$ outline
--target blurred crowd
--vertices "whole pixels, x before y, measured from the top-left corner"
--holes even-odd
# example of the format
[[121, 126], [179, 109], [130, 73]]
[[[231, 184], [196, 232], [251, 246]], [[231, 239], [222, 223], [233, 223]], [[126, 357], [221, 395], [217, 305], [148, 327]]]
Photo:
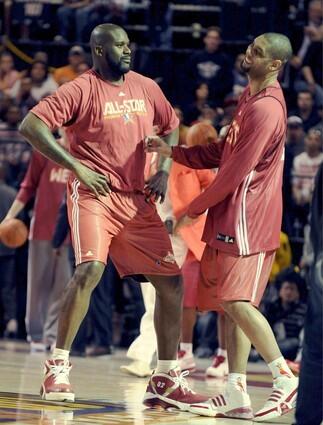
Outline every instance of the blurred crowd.
[[[46, 160], [39, 159], [18, 131], [19, 124], [27, 113], [40, 99], [52, 93], [62, 84], [75, 78], [90, 69], [91, 65], [85, 42], [91, 29], [100, 22], [112, 22], [122, 25], [126, 24], [129, 1], [115, 0], [111, 2], [83, 0], [76, 2], [69, 0], [57, 9], [58, 31], [54, 41], [76, 43], [70, 45], [64, 66], [51, 68], [52, 60], [46, 51], [35, 51], [31, 63], [22, 65], [13, 54], [2, 46], [0, 53], [0, 222], [4, 219], [15, 201], [18, 206], [17, 214], [30, 228], [29, 242], [14, 251], [0, 243], [0, 338], [28, 338], [32, 351], [49, 349], [55, 342], [55, 298], [50, 306], [50, 294], [57, 278], [65, 285], [74, 266], [68, 231], [64, 193], [65, 175]], [[306, 309], [306, 289], [305, 272], [313, 260], [308, 240], [309, 231], [308, 218], [315, 176], [323, 160], [322, 145], [322, 109], [323, 103], [322, 70], [323, 10], [321, 0], [311, 0], [308, 5], [301, 29], [298, 20], [287, 32], [293, 44], [294, 54], [280, 78], [287, 102], [288, 112], [283, 191], [284, 210], [280, 249], [277, 254], [270, 282], [263, 301], [262, 308], [274, 330], [284, 356], [291, 360], [300, 360], [302, 334]], [[223, 42], [221, 27], [213, 26], [207, 29], [201, 40], [200, 49], [191, 50], [187, 54], [179, 76], [158, 75], [157, 81], [172, 81], [176, 86], [170, 96], [180, 120], [180, 143], [187, 144], [186, 136], [191, 126], [200, 122], [211, 124], [220, 138], [224, 137], [231, 121], [240, 95], [249, 81], [240, 66], [245, 50], [229, 49], [227, 43]], [[101, 282], [94, 292], [89, 313], [79, 333], [73, 348], [74, 355], [92, 355], [111, 354], [115, 346], [128, 347], [139, 333], [140, 320], [145, 311], [140, 285], [141, 277], [120, 278], [110, 261]], [[219, 345], [215, 313], [198, 314], [193, 339], [195, 351], [200, 356], [211, 356]], [[152, 67], [146, 63], [134, 63], [134, 69], [149, 75]], [[35, 294], [27, 293], [27, 278], [39, 281], [33, 287]], [[165, 218], [171, 235], [175, 217], [171, 214]], [[165, 41], [169, 23], [165, 8], [165, 26], [160, 29]], [[60, 143], [66, 143], [64, 131], [60, 129], [56, 135]], [[41, 246], [44, 257], [34, 255]], [[254, 351], [250, 358], [256, 361], [258, 357]], [[47, 204], [47, 211], [42, 210], [41, 203]], [[292, 12], [297, 16], [297, 1]], [[161, 42], [154, 38], [155, 45]], [[173, 198], [172, 203], [180, 202]]]

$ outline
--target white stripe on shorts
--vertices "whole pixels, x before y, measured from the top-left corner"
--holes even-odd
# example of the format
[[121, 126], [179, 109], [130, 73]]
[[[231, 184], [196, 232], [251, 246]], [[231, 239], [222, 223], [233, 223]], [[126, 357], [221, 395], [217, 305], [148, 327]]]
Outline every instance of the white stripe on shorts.
[[265, 256], [266, 253], [264, 252], [260, 252], [258, 255], [257, 269], [256, 274], [255, 280], [253, 286], [253, 290], [251, 298], [251, 302], [254, 302], [256, 297], [257, 291], [262, 270]]
[[76, 179], [75, 178], [72, 184], [72, 192], [71, 196], [72, 204], [72, 229], [74, 245], [75, 257], [76, 264], [79, 264], [81, 261], [81, 248], [80, 244], [79, 225], [79, 210], [78, 201], [79, 197], [78, 188], [80, 184], [80, 182]]

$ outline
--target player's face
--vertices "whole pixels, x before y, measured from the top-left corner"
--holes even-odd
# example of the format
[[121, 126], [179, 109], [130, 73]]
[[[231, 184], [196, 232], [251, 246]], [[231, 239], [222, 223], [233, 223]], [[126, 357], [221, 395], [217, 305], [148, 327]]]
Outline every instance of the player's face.
[[129, 46], [130, 44], [129, 39], [125, 31], [121, 30], [112, 31], [109, 41], [104, 45], [106, 63], [113, 72], [121, 75], [128, 72], [130, 70], [131, 60], [131, 51]]
[[246, 51], [245, 57], [241, 63], [241, 69], [247, 73], [251, 76], [255, 76], [259, 77], [266, 74], [270, 65], [273, 61], [273, 59], [269, 57], [266, 53], [266, 43], [263, 37], [260, 36], [255, 39], [248, 47]]

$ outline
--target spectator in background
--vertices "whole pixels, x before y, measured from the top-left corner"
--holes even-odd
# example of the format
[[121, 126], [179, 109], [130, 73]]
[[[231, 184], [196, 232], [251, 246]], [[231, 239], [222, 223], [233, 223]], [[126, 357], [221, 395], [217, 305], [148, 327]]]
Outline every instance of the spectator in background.
[[305, 141], [304, 143], [305, 134], [303, 128], [303, 122], [301, 118], [297, 116], [290, 116], [287, 120], [287, 135], [285, 147], [285, 156], [283, 178], [283, 212], [282, 229], [288, 236], [293, 236], [294, 228], [294, 201], [292, 195], [292, 171], [294, 158], [305, 150]]
[[89, 64], [86, 62], [82, 62], [77, 65], [76, 70], [78, 76], [89, 70], [90, 68]]
[[323, 61], [322, 52], [323, 26], [319, 32], [317, 37], [313, 39], [313, 40], [309, 47], [303, 62], [303, 65], [301, 69], [304, 79], [304, 87], [308, 89], [315, 96], [316, 104], [322, 106], [323, 104], [323, 90], [322, 86], [323, 82], [322, 73], [322, 65]]
[[14, 64], [13, 57], [11, 53], [5, 51], [1, 53], [0, 60], [0, 93], [9, 94], [13, 86], [20, 77], [20, 73], [14, 68]]
[[37, 101], [36, 100], [33, 96], [31, 92], [33, 87], [33, 83], [31, 78], [29, 77], [23, 77], [20, 81], [19, 89], [16, 96], [15, 97], [16, 102], [20, 109], [23, 117], [24, 117], [31, 108], [36, 105]]
[[[183, 308], [182, 331], [179, 354], [178, 354], [179, 364], [182, 370], [193, 370], [196, 366], [193, 354], [193, 331], [196, 320], [197, 298], [197, 291], [199, 278], [201, 258], [205, 247], [205, 243], [201, 241], [206, 219], [206, 215], [202, 215], [197, 218], [192, 220], [188, 225], [181, 227], [176, 233], [176, 225], [174, 230], [176, 235], [180, 237], [184, 242], [188, 250], [182, 269], [182, 275], [184, 287]], [[171, 167], [169, 179], [169, 194], [175, 219], [178, 220], [185, 212], [189, 204], [207, 188], [213, 181], [215, 177], [215, 171], [206, 169], [202, 170], [197, 170], [189, 168], [181, 164], [174, 162]], [[214, 136], [209, 138], [202, 137], [197, 140], [188, 137], [185, 144], [189, 146], [200, 145], [204, 145], [217, 142], [217, 133], [215, 132]]]
[[62, 293], [71, 275], [71, 270], [68, 258], [68, 250], [66, 245], [60, 248], [59, 253], [53, 250], [51, 243], [58, 210], [62, 200], [69, 174], [69, 171], [53, 163], [38, 152], [34, 151], [25, 177], [18, 193], [3, 220], [16, 217], [23, 209], [29, 200], [35, 197], [34, 211], [29, 234], [27, 292], [26, 325], [31, 351], [43, 351], [54, 344], [56, 339], [58, 310]]
[[48, 53], [43, 51], [37, 51], [36, 53], [35, 51], [34, 58], [33, 56], [34, 61], [40, 61], [44, 63], [48, 64]]
[[170, 28], [171, 24], [172, 14], [170, 7], [169, 9], [170, 0], [155, 0], [148, 6], [146, 14], [146, 20], [149, 30], [149, 43], [151, 47], [160, 47], [171, 48], [172, 44], [172, 33]]
[[[79, 32], [79, 36], [76, 41], [88, 40], [91, 32], [94, 27], [100, 24], [107, 22], [122, 26], [125, 24], [127, 17], [127, 12], [129, 4], [129, 0], [92, 0], [90, 6], [83, 8], [79, 13], [77, 25], [80, 27]], [[151, 3], [149, 8], [154, 7]]]
[[[15, 250], [4, 245], [0, 242], [0, 336], [4, 327], [4, 336], [14, 336], [17, 332], [16, 307], [16, 292], [14, 275], [15, 267]], [[11, 187], [7, 185], [5, 181], [6, 173], [6, 164], [0, 161], [0, 221], [2, 221], [6, 214], [16, 195], [16, 191]]]
[[283, 356], [290, 360], [294, 360], [300, 346], [300, 336], [302, 329], [303, 331], [306, 309], [306, 305], [304, 301], [305, 297], [305, 283], [300, 275], [291, 269], [287, 269], [278, 275], [276, 280], [278, 288], [278, 297], [274, 302], [270, 302], [264, 305], [264, 314], [273, 330], [278, 344]]
[[18, 126], [22, 119], [21, 111], [18, 106], [11, 104], [8, 108], [5, 117], [5, 121], [0, 126], [0, 138], [1, 142], [0, 147], [0, 161], [6, 161], [8, 165], [7, 174], [7, 183], [16, 188], [18, 187], [25, 173], [30, 157], [30, 145], [25, 140], [18, 130]]
[[186, 138], [189, 127], [184, 124], [184, 115], [182, 109], [178, 106], [174, 106], [174, 110], [179, 120], [179, 143], [177, 144], [181, 145], [186, 143]]
[[293, 178], [292, 188], [293, 192], [293, 197], [296, 204], [304, 208], [308, 213], [308, 208], [311, 201], [314, 181], [315, 176], [322, 161], [323, 161], [322, 144], [322, 131], [315, 129], [311, 129], [305, 138], [305, 152], [302, 153], [296, 156], [293, 163], [293, 168], [292, 172]]
[[0, 126], [1, 126], [6, 123], [6, 115], [9, 107], [13, 104], [13, 100], [12, 99], [8, 94], [4, 94], [3, 92], [0, 92]]
[[78, 70], [79, 65], [85, 61], [85, 54], [84, 49], [80, 46], [74, 46], [69, 50], [68, 59], [69, 64], [62, 67], [56, 69], [53, 76], [57, 84], [61, 85], [66, 82], [71, 81], [79, 75]]
[[[34, 61], [28, 73], [28, 75], [31, 80], [31, 86], [30, 93], [34, 100], [38, 101], [42, 98], [54, 92], [58, 88], [57, 84], [49, 73], [47, 63], [39, 61]], [[21, 80], [18, 80], [13, 87], [11, 91], [11, 95], [14, 99], [17, 97], [19, 92], [21, 89]]]
[[218, 124], [218, 128], [221, 128], [231, 124], [232, 121], [235, 113], [238, 102], [238, 97], [240, 96], [234, 95], [227, 95], [224, 100], [223, 106], [223, 110], [221, 118]]
[[291, 38], [294, 44], [292, 49], [298, 53], [292, 57], [290, 62], [293, 67], [297, 69], [301, 67], [309, 47], [312, 41], [313, 37], [317, 36], [321, 26], [322, 25], [323, 9], [321, 0], [313, 0], [309, 2], [308, 9], [308, 19], [306, 27], [302, 24], [301, 28], [297, 26], [294, 29]]
[[204, 38], [204, 50], [194, 53], [191, 57], [187, 67], [190, 80], [191, 80], [187, 87], [194, 87], [196, 81], [199, 81], [207, 83], [210, 91], [210, 97], [218, 106], [222, 105], [225, 95], [231, 92], [233, 85], [233, 79], [232, 68], [228, 56], [224, 53], [220, 51], [221, 41], [221, 30], [217, 27], [209, 27]]
[[320, 117], [315, 106], [313, 96], [311, 92], [307, 90], [303, 90], [297, 93], [297, 108], [289, 114], [298, 116], [302, 119], [304, 131], [307, 132], [311, 128], [320, 122]]
[[195, 97], [193, 103], [189, 104], [186, 110], [184, 111], [185, 121], [186, 125], [191, 125], [195, 121], [196, 121], [201, 114], [204, 106], [208, 104], [209, 96], [209, 89], [207, 83], [202, 82], [197, 84], [195, 91]]
[[[82, 41], [82, 27], [78, 24], [79, 22], [83, 23], [82, 16], [84, 11], [90, 4], [90, 0], [64, 0], [63, 6], [59, 7], [57, 11], [57, 18], [59, 30], [59, 35], [55, 37], [56, 41]], [[75, 34], [72, 34], [72, 30], [75, 30]]]
[[303, 122], [301, 118], [297, 116], [289, 116], [287, 120], [287, 130], [286, 147], [285, 152], [287, 151], [291, 154], [292, 158], [301, 153], [305, 151], [305, 145], [304, 138], [305, 140], [305, 135], [303, 127]]
[[233, 94], [237, 96], [239, 96], [243, 91], [247, 85], [248, 83], [248, 79], [246, 74], [241, 67], [241, 64], [245, 56], [245, 54], [243, 53], [239, 53], [236, 57], [233, 72]]
[[[197, 122], [204, 122], [208, 123], [214, 127], [217, 128], [219, 120], [221, 116], [219, 111], [221, 111], [221, 108], [217, 108], [212, 105], [209, 104], [205, 104], [202, 108], [200, 115], [198, 117]], [[194, 124], [194, 123], [195, 122], [191, 123]]]

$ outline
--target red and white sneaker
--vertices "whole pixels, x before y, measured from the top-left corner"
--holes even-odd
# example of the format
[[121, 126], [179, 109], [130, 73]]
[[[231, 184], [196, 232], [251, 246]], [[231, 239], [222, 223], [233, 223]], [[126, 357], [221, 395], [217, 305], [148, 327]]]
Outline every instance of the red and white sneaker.
[[42, 399], [53, 401], [70, 401], [74, 402], [75, 396], [69, 381], [69, 373], [72, 367], [71, 362], [58, 359], [56, 360], [52, 359], [46, 361], [44, 367], [44, 380], [40, 392]]
[[178, 367], [166, 373], [153, 373], [147, 387], [143, 402], [145, 406], [152, 408], [162, 408], [166, 409], [171, 408], [176, 408], [182, 411], [191, 411], [190, 408], [192, 404], [199, 406], [201, 411], [203, 412], [202, 415], [208, 416], [212, 416], [212, 407], [208, 397], [197, 394], [189, 388], [188, 384], [185, 378], [189, 373], [188, 371], [181, 372], [179, 367]]
[[[212, 416], [218, 418], [230, 418], [252, 420], [254, 416], [253, 411], [251, 407], [251, 403], [250, 398], [243, 385], [238, 383], [237, 386], [226, 390], [225, 394], [221, 394], [210, 399], [212, 407], [212, 414], [208, 414], [208, 416]], [[203, 412], [198, 405], [192, 404], [190, 407], [190, 412], [202, 415], [204, 415]]]
[[182, 371], [188, 370], [188, 371], [192, 372], [196, 370], [196, 365], [195, 360], [193, 354], [186, 352], [188, 351], [183, 350], [179, 350], [178, 353], [178, 362], [179, 366]]
[[256, 412], [254, 419], [255, 422], [261, 422], [273, 419], [281, 416], [291, 411], [296, 405], [298, 382], [298, 378], [293, 376], [294, 377], [279, 377], [274, 379], [273, 388], [272, 392], [270, 395], [263, 408]]
[[226, 357], [219, 355], [217, 355], [213, 357], [212, 365], [206, 369], [206, 375], [209, 376], [213, 377], [222, 378], [228, 375], [229, 372], [228, 367], [228, 362]]

